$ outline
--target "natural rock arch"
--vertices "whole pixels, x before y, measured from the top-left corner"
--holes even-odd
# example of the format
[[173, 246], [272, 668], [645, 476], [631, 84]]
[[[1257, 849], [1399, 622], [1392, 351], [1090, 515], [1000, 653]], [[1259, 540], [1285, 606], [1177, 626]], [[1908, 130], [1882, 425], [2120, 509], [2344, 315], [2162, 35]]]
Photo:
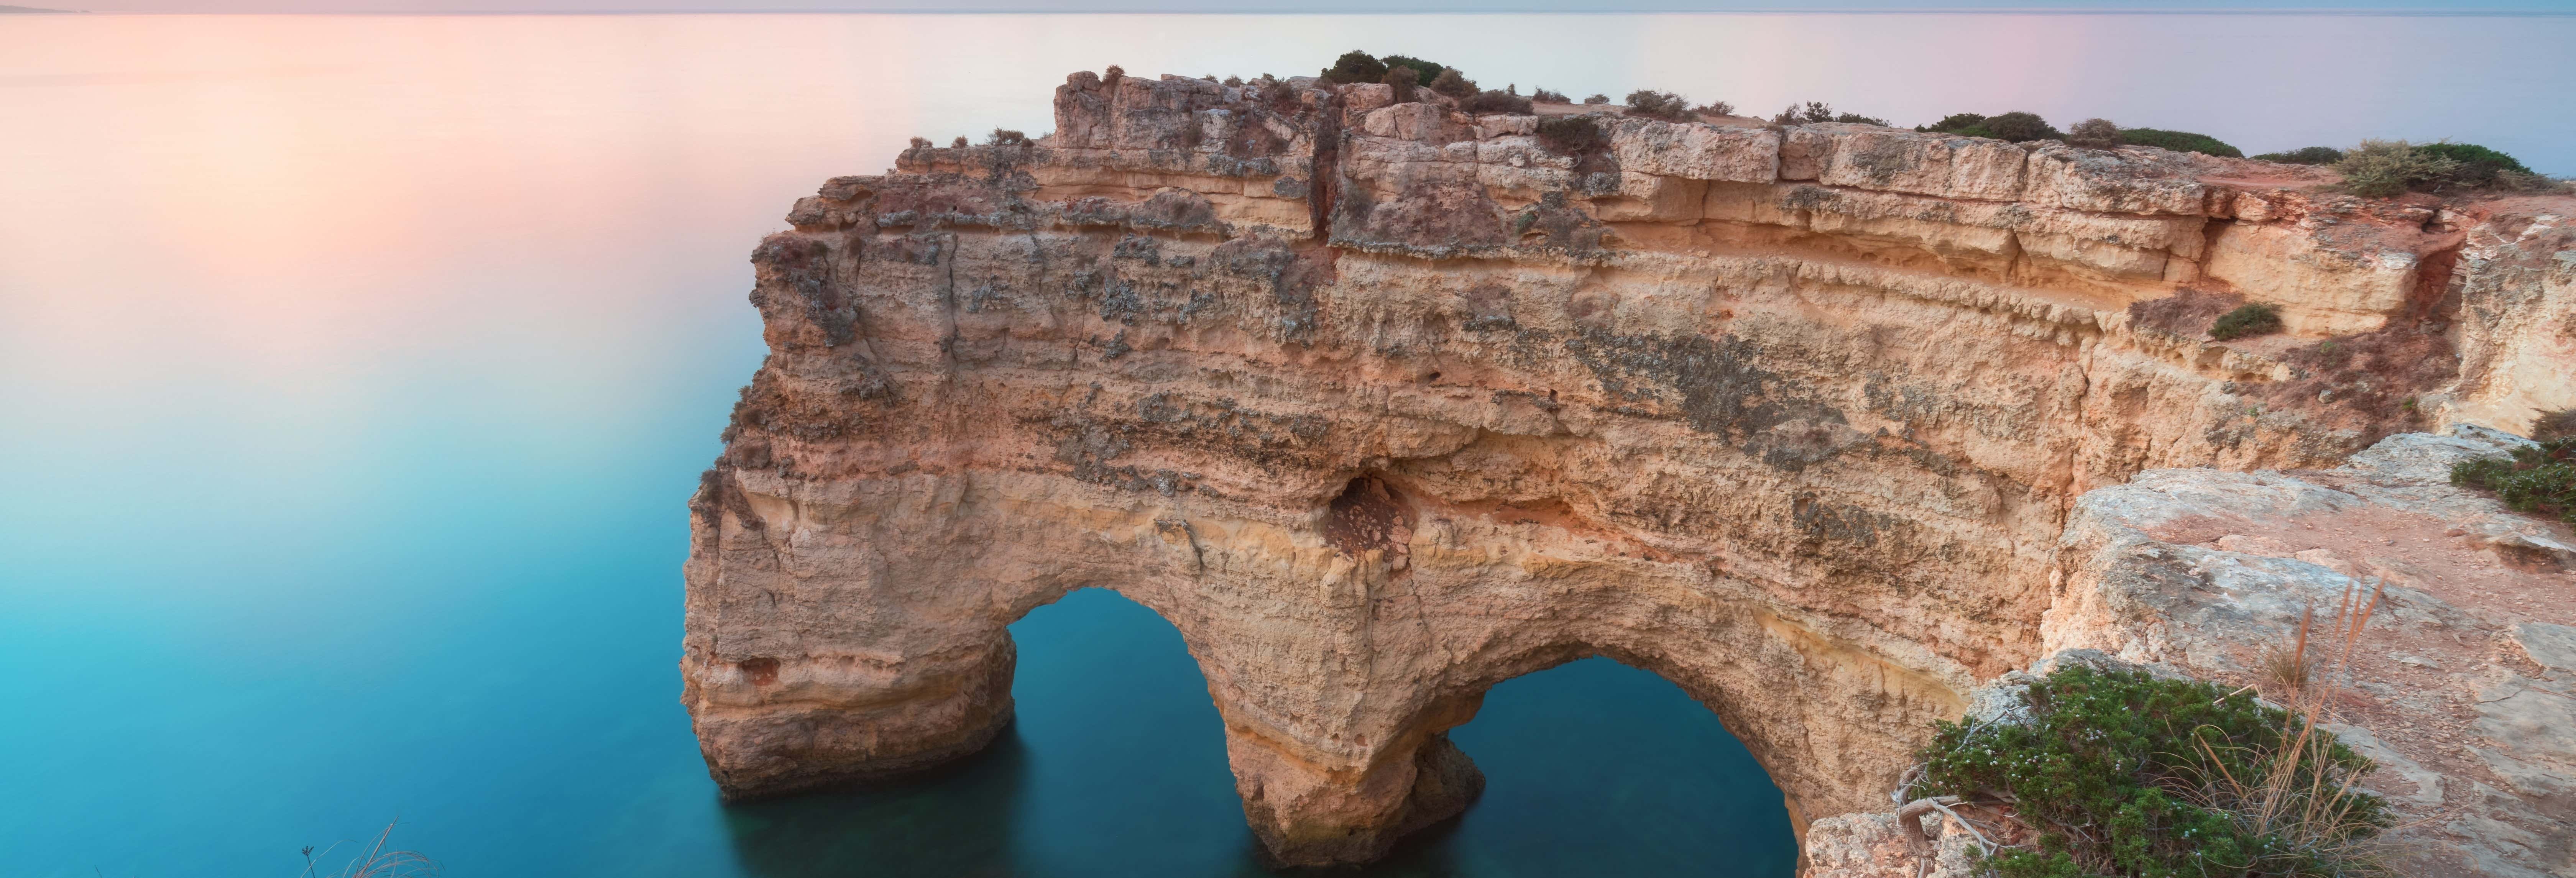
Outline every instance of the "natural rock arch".
[[[1660, 565], [1626, 566], [1579, 538], [1426, 499], [1392, 475], [1355, 476], [1299, 522], [1257, 521], [1202, 504], [1088, 486], [1030, 485], [1011, 477], [911, 475], [835, 498], [732, 471], [747, 491], [729, 507], [720, 488], [699, 505], [700, 563], [718, 580], [693, 610], [693, 627], [746, 633], [714, 644], [715, 663], [690, 664], [691, 698], [710, 765], [728, 794], [759, 795], [910, 770], [971, 753], [1007, 723], [1013, 648], [1005, 626], [1080, 587], [1105, 587], [1155, 611], [1181, 632], [1225, 721], [1228, 754], [1251, 825], [1275, 857], [1294, 863], [1373, 859], [1404, 833], [1458, 813], [1482, 782], [1444, 733], [1472, 718], [1484, 693], [1501, 681], [1597, 653], [1658, 674], [1713, 707], [1780, 783], [1797, 824], [1824, 809], [1848, 810], [1835, 792], [1884, 771], [1882, 732], [1956, 712], [1955, 696], [1936, 682], [1868, 658], [1732, 594], [1714, 577]], [[793, 571], [858, 556], [827, 589]]]
[[[1603, 117], [1585, 156], [1555, 153], [1529, 116], [1471, 116], [1369, 87], [1077, 74], [1056, 92], [1057, 132], [1036, 143], [907, 150], [894, 174], [831, 180], [753, 254], [769, 356], [745, 393], [693, 503], [684, 694], [713, 774], [730, 795], [757, 795], [920, 767], [972, 751], [1007, 719], [1011, 619], [1078, 586], [1108, 585], [1182, 631], [1225, 721], [1229, 758], [1252, 826], [1275, 855], [1297, 864], [1359, 860], [1462, 802], [1466, 772], [1443, 736], [1493, 681], [1586, 650], [1652, 669], [1716, 709], [1782, 788], [1795, 821], [1878, 807], [1936, 718], [1955, 718], [1972, 686], [2043, 655], [2048, 620], [2077, 610], [2084, 581], [2060, 542], [2079, 495], [2154, 466], [2321, 467], [2416, 418], [2463, 361], [2425, 328], [2457, 316], [2478, 369], [2491, 370], [2527, 323], [2485, 318], [2448, 295], [2536, 289], [2546, 247], [2505, 259], [2450, 261], [2461, 237], [2416, 217], [2345, 211], [2326, 235], [2300, 219], [2341, 209], [2254, 178], [2294, 172], [2138, 148], [2093, 151], [1835, 124], [1766, 129]], [[2256, 292], [2281, 305], [2290, 344], [2370, 332], [2398, 364], [2361, 377], [2293, 348], [2224, 347], [2200, 338], [2216, 308]], [[2443, 405], [2523, 409], [2556, 399], [2490, 381]]]

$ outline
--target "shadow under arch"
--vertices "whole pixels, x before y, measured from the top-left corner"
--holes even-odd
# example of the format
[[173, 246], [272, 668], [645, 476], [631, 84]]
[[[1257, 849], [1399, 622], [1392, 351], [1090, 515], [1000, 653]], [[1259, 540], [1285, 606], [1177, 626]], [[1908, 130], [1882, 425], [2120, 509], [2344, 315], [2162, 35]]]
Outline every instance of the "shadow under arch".
[[1781, 791], [1764, 768], [1714, 711], [1675, 683], [1652, 671], [1588, 651], [1532, 659], [1536, 666], [1486, 688], [1474, 719], [1446, 733], [1486, 774], [1485, 792], [1464, 814], [1400, 844], [1388, 858], [1361, 871], [1370, 876], [1588, 875], [1599, 876], [1721, 875], [1748, 878], [1789, 878], [1796, 870], [1800, 850]]
[[1109, 589], [1079, 588], [1038, 605], [1007, 627], [1016, 648], [1013, 722], [982, 752], [938, 768], [888, 781], [723, 807], [736, 858], [745, 873], [760, 878], [863, 875], [947, 876], [1218, 875], [1239, 872], [1250, 836], [1226, 756], [1222, 719], [1178, 630], [1153, 610]]

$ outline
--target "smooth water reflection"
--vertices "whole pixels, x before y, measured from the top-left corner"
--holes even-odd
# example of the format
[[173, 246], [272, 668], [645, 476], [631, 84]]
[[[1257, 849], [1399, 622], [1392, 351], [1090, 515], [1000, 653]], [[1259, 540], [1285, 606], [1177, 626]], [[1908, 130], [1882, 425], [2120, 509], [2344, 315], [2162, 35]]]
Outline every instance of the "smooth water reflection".
[[[1247, 868], [1248, 843], [1203, 685], [1160, 621], [1079, 595], [1021, 625], [1033, 657], [1015, 746], [961, 767], [948, 784], [731, 809], [717, 805], [676, 700], [684, 507], [735, 394], [762, 356], [744, 254], [824, 177], [883, 169], [909, 136], [1049, 127], [1048, 93], [1070, 69], [1299, 74], [1354, 46], [1444, 59], [1489, 82], [1617, 94], [1649, 85], [1756, 109], [1812, 97], [1903, 121], [2012, 107], [2209, 132], [2256, 151], [2382, 135], [2483, 141], [2554, 173], [2576, 171], [2575, 19], [2243, 16], [992, 16], [150, 17], [0, 15], [0, 461], [0, 792], [0, 874], [36, 876], [288, 876], [301, 846], [369, 836], [387, 820], [456, 875], [1007, 874], [1230, 874]], [[1589, 662], [1504, 684], [1458, 740], [1492, 776], [1489, 798], [1446, 835], [1410, 849], [1379, 874], [1532, 874], [1576, 856], [1656, 874], [1780, 874], [1778, 800], [1707, 713], [1652, 676]], [[1715, 826], [1753, 825], [1753, 842], [1702, 843]]]

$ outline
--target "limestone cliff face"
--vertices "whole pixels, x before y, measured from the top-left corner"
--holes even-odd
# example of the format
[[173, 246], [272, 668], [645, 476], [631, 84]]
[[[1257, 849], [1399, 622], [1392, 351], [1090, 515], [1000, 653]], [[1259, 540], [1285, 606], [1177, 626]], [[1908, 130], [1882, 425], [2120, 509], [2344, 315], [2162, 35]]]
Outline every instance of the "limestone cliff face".
[[[2571, 204], [2532, 202], [2446, 212], [2304, 194], [2316, 171], [2135, 148], [2096, 152], [1838, 124], [1769, 129], [1595, 116], [1590, 135], [1529, 116], [1465, 116], [1440, 103], [1389, 104], [1387, 88], [1076, 75], [1056, 93], [1057, 132], [1031, 145], [907, 150], [892, 175], [832, 179], [754, 253], [770, 350], [693, 505], [684, 695], [715, 777], [730, 795], [758, 795], [918, 768], [976, 750], [1008, 722], [1014, 651], [1004, 626], [1076, 588], [1107, 587], [1156, 610], [1182, 632], [1225, 719], [1230, 758], [1252, 827], [1283, 862], [1357, 861], [1466, 805], [1482, 778], [1445, 736], [1496, 682], [1583, 656], [1606, 655], [1670, 678], [1715, 710], [1779, 781], [1796, 822], [1876, 807], [1933, 718], [1956, 716], [1976, 683], [2038, 658], [2075, 498], [2151, 467], [2325, 467], [2389, 432], [2470, 415], [2509, 429], [2566, 400], [2573, 338], [2537, 314], [2569, 314], [2574, 261], [2544, 248]], [[2243, 298], [2280, 303], [2291, 333], [2229, 347], [2201, 339], [2210, 317]]]

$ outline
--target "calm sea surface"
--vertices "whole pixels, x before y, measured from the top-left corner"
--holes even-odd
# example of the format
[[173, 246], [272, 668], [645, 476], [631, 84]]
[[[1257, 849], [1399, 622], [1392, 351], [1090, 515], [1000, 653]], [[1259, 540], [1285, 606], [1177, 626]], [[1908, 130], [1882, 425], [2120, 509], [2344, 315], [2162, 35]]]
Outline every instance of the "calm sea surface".
[[[2208, 132], [2255, 152], [2377, 136], [2480, 141], [2550, 173], [2576, 173], [2576, 18], [1817, 15], [1388, 17], [958, 16], [219, 17], [0, 16], [0, 591], [0, 874], [34, 876], [290, 876], [305, 864], [298, 852], [383, 828], [460, 876], [1256, 875], [1213, 709], [1176, 633], [1149, 612], [1105, 592], [1082, 592], [1021, 622], [1020, 723], [992, 752], [917, 784], [737, 807], [717, 803], [676, 700], [684, 502], [761, 350], [744, 254], [825, 176], [884, 169], [906, 138], [1049, 127], [1048, 91], [1067, 71], [1118, 63], [1137, 73], [1307, 73], [1353, 46], [1436, 58], [1486, 81], [1585, 94], [1654, 86], [1761, 110], [1810, 97], [1903, 123], [2010, 109]], [[1654, 676], [1594, 659], [1502, 684], [1456, 739], [1490, 774], [1489, 793], [1467, 816], [1366, 875], [1788, 875], [1795, 854], [1777, 791], [1712, 715]]]

